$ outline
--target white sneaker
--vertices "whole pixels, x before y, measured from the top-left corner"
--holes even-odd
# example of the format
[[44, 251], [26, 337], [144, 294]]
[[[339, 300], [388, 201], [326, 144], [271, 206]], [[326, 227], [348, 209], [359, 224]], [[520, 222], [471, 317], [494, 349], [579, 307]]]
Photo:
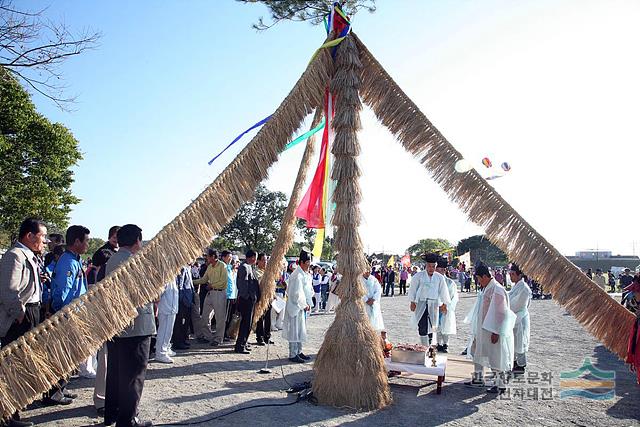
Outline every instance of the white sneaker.
[[155, 360], [157, 362], [161, 363], [170, 364], [174, 363], [173, 359], [167, 355], [156, 355]]
[[172, 357], [176, 356], [176, 352], [172, 350], [169, 350], [168, 355], [170, 357]]

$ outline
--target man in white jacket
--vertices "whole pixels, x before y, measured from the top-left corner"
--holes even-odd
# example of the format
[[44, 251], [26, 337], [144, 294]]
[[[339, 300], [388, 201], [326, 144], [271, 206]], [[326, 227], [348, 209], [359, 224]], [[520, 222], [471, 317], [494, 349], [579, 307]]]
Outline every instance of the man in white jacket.
[[501, 394], [506, 391], [505, 382], [505, 373], [511, 370], [514, 353], [513, 344], [513, 329], [516, 317], [510, 309], [509, 297], [503, 286], [493, 279], [487, 266], [481, 265], [475, 269], [481, 291], [478, 295], [475, 305], [465, 322], [471, 323], [471, 338], [468, 353], [472, 356], [474, 364], [474, 373], [471, 381], [464, 384], [474, 387], [484, 387], [483, 371], [485, 367], [490, 368], [495, 379], [495, 385], [487, 390], [488, 393], [497, 393]]
[[455, 311], [459, 298], [456, 283], [446, 275], [446, 269], [448, 266], [448, 260], [443, 257], [438, 260], [436, 271], [444, 276], [446, 283], [450, 301], [447, 307], [446, 313], [440, 313], [437, 337], [437, 351], [445, 353], [448, 353], [448, 347], [449, 337], [456, 334], [456, 322]]
[[450, 299], [446, 283], [444, 276], [437, 272], [436, 269], [438, 258], [437, 254], [428, 254], [422, 258], [426, 261], [426, 269], [413, 276], [409, 290], [410, 309], [413, 313], [410, 319], [411, 326], [418, 329], [421, 344], [429, 346], [431, 343], [433, 332], [437, 330], [439, 322], [439, 312], [447, 313], [447, 307], [450, 303]]
[[382, 293], [382, 287], [376, 278], [371, 275], [370, 271], [366, 271], [363, 275], [363, 284], [365, 292], [363, 299], [365, 306], [365, 311], [369, 319], [374, 330], [381, 333], [385, 328], [381, 310], [380, 301]]
[[311, 255], [307, 250], [302, 250], [300, 254], [298, 268], [288, 277], [286, 293], [287, 299], [285, 309], [285, 316], [283, 326], [283, 338], [289, 342], [289, 361], [297, 363], [303, 363], [311, 358], [302, 353], [302, 345], [307, 340], [306, 321], [306, 314], [310, 311], [313, 296], [312, 277], [309, 273], [309, 268], [311, 264]]
[[515, 284], [509, 293], [510, 306], [512, 311], [516, 314], [516, 321], [514, 329], [514, 348], [515, 358], [512, 371], [513, 374], [524, 374], [527, 361], [527, 355], [530, 337], [530, 321], [528, 308], [532, 297], [532, 292], [525, 280], [525, 277], [520, 269], [516, 264], [512, 263], [509, 272], [510, 279]]

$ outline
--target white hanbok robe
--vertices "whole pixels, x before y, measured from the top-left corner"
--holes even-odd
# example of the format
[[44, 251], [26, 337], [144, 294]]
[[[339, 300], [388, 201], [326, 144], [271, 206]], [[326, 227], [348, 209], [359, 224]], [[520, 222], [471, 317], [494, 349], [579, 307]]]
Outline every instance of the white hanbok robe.
[[305, 272], [298, 266], [296, 270], [289, 276], [287, 283], [286, 295], [287, 299], [285, 307], [285, 313], [283, 325], [283, 338], [290, 342], [297, 342], [304, 343], [307, 339], [305, 308], [312, 305], [313, 288], [311, 283], [312, 279], [311, 275]]
[[439, 332], [444, 335], [455, 335], [457, 332], [457, 327], [455, 313], [456, 308], [459, 298], [457, 287], [457, 283], [452, 279], [445, 277], [448, 293], [451, 301], [447, 305], [447, 314], [440, 313], [439, 326]]
[[520, 279], [513, 287], [509, 293], [510, 307], [512, 311], [516, 314], [516, 321], [514, 329], [514, 352], [517, 354], [527, 353], [530, 339], [530, 321], [528, 308], [532, 297], [532, 292], [524, 279]]
[[[362, 278], [363, 285], [365, 290], [365, 294], [363, 298], [365, 311], [369, 319], [374, 330], [379, 331], [385, 330], [381, 309], [380, 301], [382, 292], [382, 288], [377, 279], [373, 276], [369, 276], [369, 278], [367, 279]], [[367, 301], [372, 298], [374, 301], [372, 305], [368, 305]]]
[[[514, 357], [513, 332], [516, 316], [510, 309], [508, 294], [502, 285], [492, 279], [485, 289], [479, 293], [474, 307], [465, 322], [471, 323], [471, 337], [468, 352], [473, 359], [474, 363], [502, 372], [511, 370]], [[498, 334], [500, 338], [494, 345], [491, 341], [492, 332]]]
[[410, 318], [410, 325], [415, 328], [418, 328], [418, 324], [429, 305], [429, 316], [432, 329], [429, 333], [436, 332], [439, 324], [439, 306], [444, 304], [448, 307], [450, 303], [450, 299], [445, 277], [438, 272], [434, 272], [430, 277], [425, 269], [412, 277], [412, 282], [409, 291], [409, 300], [417, 305], [416, 309]]

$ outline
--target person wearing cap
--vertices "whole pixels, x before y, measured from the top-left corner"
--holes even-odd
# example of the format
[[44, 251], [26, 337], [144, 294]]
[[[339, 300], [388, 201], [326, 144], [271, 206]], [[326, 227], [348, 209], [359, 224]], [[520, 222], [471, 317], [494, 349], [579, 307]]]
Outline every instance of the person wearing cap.
[[[637, 383], [640, 384], [640, 310], [636, 310], [636, 318], [630, 330], [630, 334], [628, 344], [628, 350], [625, 362], [630, 365], [630, 370], [635, 371], [637, 378]], [[623, 289], [630, 295], [630, 298], [640, 302], [640, 275], [636, 275], [633, 279], [632, 283]]]
[[530, 321], [528, 308], [532, 297], [532, 292], [525, 280], [525, 276], [516, 264], [512, 262], [509, 272], [510, 279], [515, 284], [508, 294], [511, 309], [516, 315], [516, 321], [513, 332], [514, 334], [514, 351], [515, 357], [512, 370], [512, 374], [524, 374], [527, 362], [527, 355], [530, 337]]
[[485, 387], [483, 369], [490, 368], [495, 379], [495, 385], [486, 390], [490, 393], [502, 394], [506, 391], [505, 382], [505, 373], [511, 370], [514, 356], [513, 329], [515, 324], [516, 316], [510, 309], [509, 296], [503, 286], [493, 279], [487, 266], [481, 265], [476, 268], [478, 283], [481, 290], [478, 294], [474, 307], [465, 320], [465, 323], [471, 323], [471, 335], [468, 353], [473, 359], [474, 365], [474, 372], [470, 381], [464, 384], [473, 387]]
[[289, 361], [297, 363], [303, 363], [311, 358], [302, 352], [302, 345], [307, 340], [306, 319], [306, 313], [308, 313], [312, 304], [312, 277], [309, 273], [309, 269], [311, 264], [311, 253], [303, 249], [300, 254], [298, 266], [290, 276], [287, 283], [286, 294], [287, 299], [285, 309], [285, 318], [283, 324], [283, 338], [289, 342]]
[[416, 274], [412, 279], [412, 283], [409, 289], [410, 309], [413, 313], [410, 319], [411, 326], [418, 329], [420, 340], [423, 345], [430, 345], [432, 340], [433, 331], [437, 331], [439, 323], [439, 310], [446, 314], [450, 299], [449, 294], [444, 276], [436, 271], [438, 256], [432, 253], [424, 256], [423, 258], [426, 262], [426, 269]]
[[437, 333], [437, 351], [445, 353], [448, 353], [448, 349], [449, 335], [456, 335], [456, 324], [455, 311], [459, 298], [456, 284], [453, 280], [446, 276], [446, 269], [448, 266], [448, 260], [442, 256], [437, 263], [436, 272], [442, 274], [445, 279], [450, 302], [447, 306], [446, 313], [441, 312], [439, 315], [439, 323]]
[[385, 328], [380, 305], [380, 301], [382, 293], [382, 289], [377, 279], [373, 276], [372, 276], [370, 271], [366, 271], [363, 275], [363, 280], [362, 281], [365, 292], [363, 299], [365, 311], [369, 319], [374, 330], [381, 333]]

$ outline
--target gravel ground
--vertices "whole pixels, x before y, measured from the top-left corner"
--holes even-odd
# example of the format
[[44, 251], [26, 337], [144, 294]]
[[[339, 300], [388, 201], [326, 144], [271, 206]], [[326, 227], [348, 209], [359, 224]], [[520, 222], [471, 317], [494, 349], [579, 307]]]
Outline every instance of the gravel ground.
[[[530, 308], [532, 321], [529, 366], [531, 372], [552, 372], [553, 399], [532, 398], [535, 392], [542, 393], [543, 385], [510, 385], [512, 394], [523, 390], [524, 398], [500, 399], [484, 393], [484, 389], [470, 389], [461, 384], [446, 384], [441, 395], [436, 395], [435, 386], [417, 380], [391, 379], [394, 403], [383, 411], [357, 412], [329, 407], [315, 406], [307, 402], [281, 407], [257, 408], [226, 415], [229, 411], [250, 405], [291, 403], [295, 400], [283, 391], [288, 387], [282, 376], [291, 384], [312, 379], [311, 364], [293, 365], [287, 361], [287, 345], [276, 331], [273, 338], [276, 343], [271, 349], [273, 374], [260, 375], [255, 372], [264, 366], [265, 348], [254, 346], [251, 356], [233, 354], [230, 345], [216, 348], [194, 344], [192, 350], [179, 353], [173, 365], [150, 363], [139, 415], [156, 423], [196, 422], [218, 416], [216, 420], [203, 422], [197, 425], [313, 425], [317, 426], [356, 425], [404, 426], [417, 421], [422, 425], [543, 425], [547, 426], [564, 425], [639, 425], [640, 390], [635, 384], [635, 378], [619, 360], [592, 337], [563, 309], [550, 300], [533, 301]], [[88, 426], [102, 423], [91, 403], [93, 380], [73, 379], [69, 388], [80, 395], [69, 407], [41, 407], [35, 403], [24, 413], [23, 417], [43, 426]], [[586, 358], [590, 358], [595, 368], [616, 372], [615, 397], [607, 401], [582, 398], [559, 399], [559, 373], [578, 369]], [[417, 335], [408, 325], [408, 300], [404, 295], [382, 300], [384, 318], [391, 342], [417, 342]], [[461, 321], [473, 305], [475, 294], [462, 294], [456, 315], [458, 322], [458, 335], [450, 341], [450, 351], [458, 355], [465, 347], [469, 329]], [[324, 334], [334, 315], [313, 315], [309, 321], [310, 342], [305, 346], [305, 354], [316, 355]]]

